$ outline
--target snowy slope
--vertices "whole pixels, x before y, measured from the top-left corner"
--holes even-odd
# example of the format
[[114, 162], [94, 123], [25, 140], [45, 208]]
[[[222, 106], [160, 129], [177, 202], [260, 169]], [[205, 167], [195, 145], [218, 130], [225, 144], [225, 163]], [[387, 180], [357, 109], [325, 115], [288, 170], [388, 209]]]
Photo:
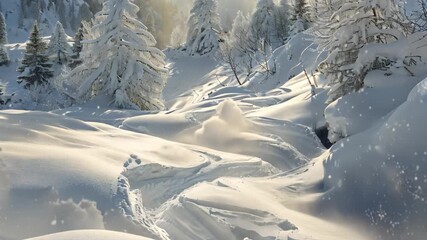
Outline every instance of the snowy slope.
[[[328, 200], [321, 201], [320, 207], [325, 214], [331, 208], [346, 212], [352, 216], [359, 218], [364, 222], [370, 221], [383, 231], [376, 234], [385, 238], [392, 236], [397, 239], [423, 239], [425, 235], [427, 213], [425, 208], [426, 204], [427, 173], [426, 161], [427, 157], [426, 146], [424, 139], [427, 134], [425, 124], [427, 113], [425, 106], [427, 94], [427, 79], [413, 88], [406, 101], [401, 104], [390, 114], [370, 129], [340, 142], [331, 150], [331, 154], [325, 162], [325, 185], [328, 190], [327, 195]], [[351, 210], [347, 207], [351, 205]]]
[[[250, 157], [232, 155], [192, 146], [185, 147], [148, 136], [124, 131], [101, 124], [89, 124], [51, 114], [39, 112], [29, 112], [5, 111], [1, 113], [0, 122], [2, 150], [0, 157], [2, 161], [2, 169], [7, 172], [6, 178], [8, 183], [0, 198], [3, 204], [0, 212], [2, 217], [9, 219], [0, 223], [0, 232], [2, 237], [8, 239], [31, 237], [59, 231], [87, 228], [116, 228], [121, 225], [134, 233], [152, 236], [162, 236], [161, 231], [153, 225], [132, 227], [131, 221], [126, 224], [125, 216], [132, 217], [136, 221], [151, 221], [140, 211], [124, 210], [142, 205], [129, 197], [134, 188], [139, 188], [131, 195], [138, 196], [140, 190], [148, 194], [141, 197], [150, 209], [158, 206], [186, 188], [203, 181], [215, 179], [220, 176], [266, 176], [278, 171], [263, 160]], [[122, 209], [125, 215], [106, 214], [113, 209]], [[43, 214], [45, 220], [30, 224]], [[132, 189], [121, 184], [128, 181]], [[163, 187], [153, 189], [156, 184]], [[198, 177], [192, 176], [199, 171]], [[123, 201], [129, 204], [125, 208]]]
[[43, 35], [50, 35], [55, 26], [57, 21], [60, 21], [63, 25], [67, 33], [71, 35], [79, 27], [81, 20], [89, 20], [93, 15], [89, 8], [89, 5], [83, 0], [75, 0], [71, 1], [63, 0], [56, 0], [50, 1], [46, 0], [38, 1], [38, 6], [35, 1], [11, 1], [1, 1], [0, 6], [0, 11], [4, 14], [6, 21], [9, 40], [12, 43], [25, 41], [27, 38], [35, 20], [38, 20]]
[[[276, 70], [275, 75], [268, 75], [259, 68], [241, 88], [228, 70], [209, 57], [191, 58], [167, 51], [171, 77], [164, 93], [168, 110], [163, 112], [149, 112], [115, 109], [108, 105], [110, 99], [101, 96], [86, 103], [62, 109], [12, 104], [7, 108], [46, 109], [51, 112], [10, 110], [0, 110], [0, 240], [32, 239], [37, 240], [64, 239], [231, 239], [336, 240], [347, 239], [423, 239], [426, 234], [426, 148], [425, 107], [427, 87], [425, 60], [409, 68], [415, 76], [399, 66], [385, 71], [371, 71], [367, 77], [365, 88], [359, 92], [350, 94], [329, 105], [325, 104], [328, 88], [326, 81], [314, 68], [324, 55], [317, 51], [309, 35], [301, 33], [276, 50], [269, 62]], [[25, 43], [17, 41], [7, 45], [13, 62], [8, 66], [0, 67], [0, 79], [7, 84], [7, 93], [20, 93], [22, 89], [16, 82], [16, 67]], [[330, 129], [329, 138], [338, 142], [329, 150], [324, 147], [316, 133], [326, 141], [327, 133], [319, 134], [326, 126]], [[11, 10], [18, 5], [7, 2]], [[424, 47], [418, 53], [427, 56]]]
[[[274, 191], [276, 178], [262, 178], [282, 172], [260, 158], [215, 151], [193, 145], [183, 145], [149, 136], [125, 131], [99, 123], [86, 123], [52, 114], [36, 112], [2, 111], [0, 117], [2, 171], [6, 172], [7, 183], [0, 192], [1, 216], [9, 220], [0, 223], [0, 232], [5, 239], [20, 239], [64, 231], [91, 228], [117, 230], [126, 229], [128, 232], [157, 239], [202, 239], [216, 238], [239, 239], [243, 236], [266, 237], [296, 235], [304, 239], [308, 236], [314, 236], [318, 239], [338, 239], [350, 230], [285, 207], [279, 197], [275, 204], [268, 199], [275, 199], [264, 191]], [[242, 205], [241, 199], [254, 198], [247, 206]], [[204, 226], [187, 225], [197, 220]], [[179, 224], [186, 224], [190, 229], [183, 231]], [[282, 193], [291, 196], [295, 193], [286, 191]], [[224, 222], [232, 223], [228, 227], [224, 229]], [[229, 202], [225, 206], [219, 202]], [[183, 219], [178, 223], [173, 219]], [[314, 225], [323, 227], [313, 229]], [[214, 229], [223, 229], [223, 233]]]

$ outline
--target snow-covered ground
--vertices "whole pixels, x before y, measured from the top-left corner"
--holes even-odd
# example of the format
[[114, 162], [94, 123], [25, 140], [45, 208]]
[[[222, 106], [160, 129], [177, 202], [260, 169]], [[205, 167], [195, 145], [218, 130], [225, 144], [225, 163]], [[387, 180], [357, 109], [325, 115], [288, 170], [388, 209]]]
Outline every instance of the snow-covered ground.
[[[50, 111], [0, 110], [0, 240], [101, 239], [291, 239], [295, 240], [318, 239], [421, 239], [426, 233], [427, 145], [424, 139], [427, 134], [425, 125], [427, 86], [425, 61], [411, 68], [414, 78], [403, 68], [392, 68], [389, 72], [375, 71], [368, 75], [365, 90], [347, 95], [329, 106], [325, 105], [327, 89], [326, 82], [313, 68], [321, 57], [307, 34], [299, 34], [286, 45], [276, 50], [269, 64], [276, 64], [276, 74], [268, 77], [261, 71], [240, 88], [230, 72], [210, 57], [191, 58], [167, 51], [171, 77], [164, 93], [168, 110], [158, 113], [113, 109], [102, 96], [85, 104]], [[13, 62], [8, 67], [0, 67], [0, 78], [7, 86], [7, 93], [20, 92], [20, 86], [15, 83], [17, 62], [24, 47], [23, 43], [7, 44]], [[319, 132], [325, 125], [329, 123], [331, 139], [340, 140], [330, 149], [325, 148], [316, 134], [324, 138]], [[319, 84], [314, 96], [303, 69], [307, 70], [310, 80]]]

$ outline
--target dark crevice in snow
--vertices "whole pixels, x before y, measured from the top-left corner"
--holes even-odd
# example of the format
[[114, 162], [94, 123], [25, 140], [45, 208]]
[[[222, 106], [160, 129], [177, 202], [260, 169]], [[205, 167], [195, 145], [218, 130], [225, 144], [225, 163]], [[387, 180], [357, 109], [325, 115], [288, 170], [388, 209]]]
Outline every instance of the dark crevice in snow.
[[326, 126], [323, 127], [315, 129], [315, 132], [318, 137], [323, 145], [324, 146], [328, 149], [330, 149], [333, 145], [333, 143], [331, 143], [328, 137], [328, 132], [329, 134], [328, 127]]

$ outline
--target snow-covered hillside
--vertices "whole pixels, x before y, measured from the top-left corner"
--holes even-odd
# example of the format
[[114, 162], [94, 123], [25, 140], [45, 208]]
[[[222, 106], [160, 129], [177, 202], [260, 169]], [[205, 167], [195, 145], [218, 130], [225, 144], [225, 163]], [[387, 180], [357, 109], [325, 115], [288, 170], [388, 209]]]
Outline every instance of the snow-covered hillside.
[[[95, 87], [87, 85], [88, 98], [84, 101], [49, 92], [49, 101], [41, 103], [32, 100], [31, 92], [16, 81], [19, 74], [16, 70], [28, 45], [28, 29], [34, 19], [31, 1], [1, 1], [1, 10], [6, 16], [10, 42], [4, 45], [9, 52], [10, 62], [0, 67], [0, 82], [6, 85], [1, 99], [8, 103], [0, 106], [0, 240], [116, 240], [158, 240], [327, 240], [358, 239], [423, 240], [427, 234], [427, 143], [424, 139], [427, 135], [427, 44], [425, 32], [411, 33], [390, 44], [367, 44], [352, 67], [372, 59], [389, 59], [384, 66], [370, 69], [365, 76], [362, 88], [345, 94], [328, 103], [331, 84], [318, 67], [329, 55], [318, 46], [312, 28], [289, 36], [285, 44], [272, 51], [264, 62], [256, 62], [250, 72], [235, 72], [216, 55], [190, 56], [180, 49], [166, 49], [163, 54], [148, 45], [155, 42], [143, 25], [127, 15], [115, 15], [114, 8], [110, 13], [115, 19], [98, 16], [97, 21], [109, 20], [122, 24], [133, 23], [140, 29], [121, 27], [121, 38], [110, 40], [118, 31], [106, 24], [109, 35], [101, 38], [100, 50], [110, 51], [109, 60], [118, 60], [108, 66], [118, 71], [101, 70], [104, 75], [89, 74]], [[165, 109], [150, 111], [120, 109], [111, 104], [114, 98], [105, 91], [92, 95], [108, 79], [135, 79], [154, 72], [153, 68], [142, 68], [141, 62], [154, 60], [137, 55], [140, 49], [146, 54], [151, 51], [165, 59], [169, 75], [163, 94]], [[40, 11], [44, 30], [50, 33], [57, 19], [84, 18], [86, 5], [83, 0], [71, 1], [41, 1], [46, 6]], [[85, 74], [98, 67], [103, 51], [92, 55], [89, 48], [84, 48], [82, 55], [91, 59], [91, 67], [79, 69]], [[148, 39], [142, 47], [129, 41], [126, 34], [137, 36], [130, 30], [135, 30]], [[54, 68], [56, 76], [65, 76], [69, 69], [57, 63]], [[69, 31], [73, 30], [72, 20], [63, 26]], [[25, 27], [16, 28], [21, 15]], [[56, 94], [67, 99], [67, 104], [55, 98]], [[117, 40], [122, 46], [108, 44]], [[140, 60], [133, 66], [130, 58]], [[236, 76], [245, 80], [241, 86]], [[123, 0], [127, 8], [132, 5]]]
[[82, 20], [90, 20], [93, 15], [88, 4], [83, 0], [75, 0], [71, 1], [61, 0], [55, 0], [51, 1], [47, 0], [29, 1], [24, 0], [16, 1], [8, 1], [0, 1], [0, 11], [4, 14], [8, 28], [9, 42], [20, 42], [27, 38], [35, 20], [36, 20], [40, 23], [41, 30], [44, 35], [50, 35], [55, 26], [57, 21], [60, 21], [64, 26], [68, 34], [72, 35], [73, 32], [79, 27]]

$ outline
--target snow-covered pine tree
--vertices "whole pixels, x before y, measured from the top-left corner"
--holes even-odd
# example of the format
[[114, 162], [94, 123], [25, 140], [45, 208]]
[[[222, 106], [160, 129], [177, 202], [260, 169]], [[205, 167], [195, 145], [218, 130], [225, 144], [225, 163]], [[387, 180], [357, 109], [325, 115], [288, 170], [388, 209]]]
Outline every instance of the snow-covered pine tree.
[[47, 50], [47, 54], [53, 58], [56, 63], [61, 64], [65, 63], [69, 60], [70, 48], [70, 47], [67, 40], [67, 36], [61, 23], [58, 21], [54, 30], [51, 37]]
[[4, 90], [4, 86], [0, 81], [0, 105], [6, 104], [5, 103], [3, 99]]
[[5, 46], [0, 44], [0, 66], [5, 65], [7, 65], [8, 64], [10, 60], [8, 52]]
[[6, 27], [6, 24], [4, 16], [2, 12], [0, 12], [0, 45], [8, 44], [8, 39]]
[[217, 0], [195, 0], [193, 6], [191, 10], [191, 14], [188, 22], [189, 30], [187, 36], [187, 41], [184, 48], [187, 53], [192, 56], [197, 55], [201, 56], [207, 54], [211, 53], [215, 53], [219, 47], [219, 43], [220, 39], [218, 35], [221, 31], [221, 29], [218, 11], [218, 5]]
[[230, 34], [229, 39], [231, 47], [234, 51], [234, 53], [238, 63], [238, 68], [239, 68], [247, 73], [249, 76], [255, 64], [254, 55], [255, 57], [256, 46], [251, 46], [251, 42], [248, 39], [249, 27], [250, 23], [248, 17], [244, 15], [241, 11], [238, 11], [237, 15], [233, 22], [232, 28]]
[[21, 74], [18, 78], [18, 83], [23, 83], [26, 89], [31, 89], [36, 88], [40, 86], [47, 86], [49, 83], [49, 79], [53, 77], [53, 72], [51, 69], [52, 65], [46, 53], [46, 44], [40, 36], [38, 25], [36, 21], [32, 30], [29, 41], [26, 46], [26, 51], [23, 59], [20, 65], [17, 70]]
[[[280, 44], [278, 40], [276, 26], [275, 14], [276, 10], [276, 6], [273, 0], [258, 0], [256, 8], [251, 18], [248, 37], [250, 41], [258, 45], [266, 46], [270, 46], [274, 48], [279, 46]], [[262, 44], [258, 44], [261, 42], [262, 40]]]
[[[291, 9], [291, 15], [290, 19], [292, 23], [291, 28], [291, 34], [296, 34], [305, 30], [308, 29], [310, 21], [311, 21], [310, 16], [310, 9], [307, 0], [293, 0], [292, 6]], [[327, 4], [328, 4], [326, 0], [325, 2]]]
[[[409, 30], [405, 18], [398, 8], [395, 0], [385, 0], [367, 1], [351, 0], [344, 3], [339, 0], [333, 0], [317, 8], [319, 12], [317, 22], [314, 31], [319, 48], [324, 51], [328, 52], [328, 56], [319, 68], [328, 80], [332, 87], [329, 93], [329, 98], [327, 102], [331, 102], [348, 93], [361, 89], [364, 85], [364, 79], [367, 73], [376, 66], [383, 66], [389, 63], [387, 59], [377, 57], [373, 60], [365, 59], [367, 53], [375, 56], [375, 50], [382, 45], [390, 43], [402, 38], [406, 35]], [[367, 47], [377, 45], [368, 50]]]
[[278, 38], [281, 42], [283, 44], [285, 43], [289, 35], [290, 23], [289, 19], [290, 19], [289, 15], [290, 7], [288, 3], [288, 0], [281, 0], [279, 5], [277, 7], [275, 14], [275, 20], [277, 35]]
[[4, 65], [8, 63], [9, 63], [9, 55], [7, 50], [5, 46], [4, 45], [8, 43], [6, 27], [5, 19], [3, 13], [0, 12], [0, 66]]
[[75, 36], [71, 54], [69, 58], [69, 67], [73, 69], [74, 68], [82, 63], [81, 54], [83, 48], [82, 41], [84, 37], [84, 27], [82, 23], [81, 25], [77, 31]]
[[107, 95], [112, 96], [114, 105], [118, 107], [151, 110], [163, 109], [162, 92], [169, 72], [165, 69], [164, 53], [155, 47], [156, 41], [145, 25], [136, 19], [139, 8], [129, 0], [107, 0], [103, 5], [103, 9], [96, 15], [95, 24], [91, 30], [97, 38], [86, 41], [85, 50], [82, 57], [83, 63], [71, 71], [62, 82], [70, 90], [68, 86], [76, 87], [75, 93], [67, 92], [76, 99], [86, 100], [98, 95]]

